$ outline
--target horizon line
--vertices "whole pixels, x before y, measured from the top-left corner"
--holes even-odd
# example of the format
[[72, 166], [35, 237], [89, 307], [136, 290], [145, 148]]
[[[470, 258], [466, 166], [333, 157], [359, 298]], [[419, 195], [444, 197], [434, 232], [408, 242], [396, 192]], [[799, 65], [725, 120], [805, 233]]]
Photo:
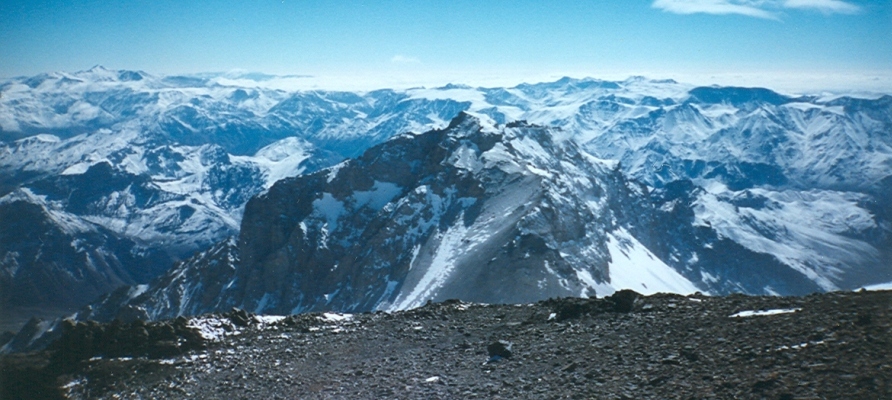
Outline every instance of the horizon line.
[[389, 89], [396, 90], [431, 89], [449, 86], [467, 86], [475, 89], [484, 88], [511, 88], [525, 84], [551, 83], [564, 79], [583, 81], [588, 80], [606, 82], [628, 82], [639, 79], [655, 83], [673, 83], [681, 86], [700, 87], [736, 87], [765, 88], [790, 95], [846, 94], [879, 95], [892, 95], [892, 70], [872, 70], [855, 73], [783, 71], [711, 72], [680, 72], [676, 73], [635, 71], [626, 73], [614, 71], [587, 71], [541, 72], [506, 74], [487, 72], [464, 73], [460, 72], [408, 74], [398, 76], [394, 74], [333, 74], [293, 73], [283, 74], [237, 68], [226, 71], [214, 71], [171, 73], [155, 73], [140, 69], [120, 68], [109, 68], [97, 64], [90, 68], [73, 71], [59, 70], [42, 72], [34, 75], [19, 75], [0, 78], [4, 81], [33, 78], [41, 75], [56, 74], [74, 75], [99, 69], [112, 72], [138, 72], [157, 78], [190, 77], [212, 80], [221, 86], [248, 87], [290, 91], [310, 91], [315, 90], [364, 92]]

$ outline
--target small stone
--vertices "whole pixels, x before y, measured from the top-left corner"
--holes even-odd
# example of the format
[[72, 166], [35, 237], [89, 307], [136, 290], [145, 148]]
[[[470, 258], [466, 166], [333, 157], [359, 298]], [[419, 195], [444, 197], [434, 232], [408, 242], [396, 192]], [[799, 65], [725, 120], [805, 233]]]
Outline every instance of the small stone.
[[487, 345], [487, 351], [490, 358], [496, 357], [505, 358], [511, 358], [512, 354], [511, 347], [512, 347], [512, 343], [500, 340]]
[[567, 373], [571, 373], [575, 371], [579, 365], [577, 362], [572, 362], [572, 363], [562, 368], [561, 371]]

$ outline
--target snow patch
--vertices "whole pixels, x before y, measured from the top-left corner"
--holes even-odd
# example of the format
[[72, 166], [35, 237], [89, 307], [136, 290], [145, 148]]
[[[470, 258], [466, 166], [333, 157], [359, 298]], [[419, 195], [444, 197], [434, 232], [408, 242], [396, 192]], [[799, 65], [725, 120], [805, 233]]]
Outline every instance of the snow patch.
[[793, 308], [789, 309], [781, 309], [759, 310], [751, 310], [741, 311], [729, 316], [731, 318], [740, 318], [756, 316], [766, 316], [792, 313], [796, 312], [801, 311], [801, 308]]
[[[459, 222], [445, 233], [440, 240], [439, 245], [426, 271], [418, 283], [407, 295], [400, 294], [393, 307], [394, 310], [408, 309], [421, 306], [425, 300], [431, 298], [434, 294], [445, 282], [454, 268], [454, 261], [457, 256], [467, 251], [468, 244], [462, 242], [468, 233], [468, 229], [463, 223]], [[463, 220], [459, 217], [458, 222]]]
[[223, 340], [225, 336], [236, 335], [240, 333], [232, 322], [228, 318], [206, 317], [200, 317], [189, 320], [186, 326], [190, 328], [197, 329], [203, 339], [213, 342], [219, 342]]
[[338, 219], [347, 212], [342, 202], [334, 198], [332, 194], [325, 192], [320, 199], [314, 200], [313, 204], [314, 210], [314, 215], [323, 219], [327, 223], [329, 232], [335, 231], [338, 225]]
[[62, 171], [61, 175], [77, 175], [84, 174], [93, 164], [91, 163], [83, 162], [81, 163], [75, 164], [69, 167]]
[[355, 200], [354, 207], [355, 210], [365, 206], [375, 210], [379, 210], [396, 197], [402, 193], [402, 188], [394, 183], [375, 181], [373, 187], [370, 191], [355, 191], [351, 197]]
[[339, 171], [345, 166], [346, 166], [348, 161], [344, 161], [342, 162], [337, 164], [333, 166], [328, 169], [328, 174], [326, 180], [327, 183], [331, 183], [337, 176]]
[[133, 299], [139, 296], [147, 291], [149, 286], [148, 284], [142, 284], [131, 287], [128, 292], [128, 298], [132, 300]]
[[269, 145], [258, 151], [254, 157], [249, 159], [266, 170], [266, 177], [264, 188], [267, 189], [273, 185], [276, 181], [301, 174], [305, 169], [300, 165], [310, 157], [311, 144], [295, 137], [289, 137]]
[[885, 282], [887, 283], [882, 283], [865, 286], [864, 285], [863, 289], [871, 291], [890, 290], [892, 290], [892, 282]]
[[[769, 254], [807, 277], [828, 291], [838, 289], [837, 283], [843, 272], [837, 266], [867, 264], [879, 257], [878, 251], [868, 244], [851, 237], [851, 232], [865, 232], [875, 228], [876, 224], [871, 213], [858, 205], [865, 200], [862, 194], [819, 190], [803, 191], [773, 191], [765, 189], [752, 189], [736, 192], [713, 185], [707, 193], [702, 193], [694, 204], [695, 225], [712, 227], [720, 236], [728, 238], [757, 253]], [[731, 203], [736, 199], [752, 196], [764, 199], [765, 205], [761, 207], [740, 207]]]
[[607, 245], [611, 259], [609, 266], [610, 284], [615, 290], [628, 289], [647, 295], [662, 292], [684, 294], [690, 294], [700, 290], [694, 284], [660, 260], [638, 241], [622, 228], [608, 234]]
[[274, 315], [256, 315], [252, 318], [258, 323], [262, 325], [272, 325], [280, 322], [287, 318], [286, 316]]
[[351, 314], [329, 313], [323, 313], [318, 319], [329, 322], [341, 322], [350, 321], [355, 317]]

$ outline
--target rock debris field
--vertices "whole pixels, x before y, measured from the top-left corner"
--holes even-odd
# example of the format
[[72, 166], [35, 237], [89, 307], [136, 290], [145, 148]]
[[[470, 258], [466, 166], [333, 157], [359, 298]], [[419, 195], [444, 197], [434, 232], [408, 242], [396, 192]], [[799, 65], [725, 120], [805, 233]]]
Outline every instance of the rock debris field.
[[145, 399], [157, 398], [264, 399], [519, 399], [645, 399], [649, 398], [710, 399], [750, 398], [783, 399], [892, 399], [892, 291], [840, 292], [797, 297], [639, 295], [629, 290], [601, 299], [554, 299], [526, 305], [483, 305], [449, 301], [402, 312], [352, 314], [308, 314], [284, 317], [256, 316], [241, 311], [154, 323], [67, 324], [63, 337], [43, 352], [2, 356], [2, 398]]

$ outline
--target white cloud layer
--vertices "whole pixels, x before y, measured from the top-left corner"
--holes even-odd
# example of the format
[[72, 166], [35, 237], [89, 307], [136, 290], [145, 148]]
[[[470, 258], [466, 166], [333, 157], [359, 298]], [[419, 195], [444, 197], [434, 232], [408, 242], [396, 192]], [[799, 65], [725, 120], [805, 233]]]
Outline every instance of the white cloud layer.
[[787, 8], [810, 9], [814, 9], [826, 13], [834, 13], [853, 14], [860, 11], [860, 7], [856, 5], [840, 0], [784, 0], [783, 7]]
[[465, 84], [475, 87], [512, 87], [521, 83], [552, 82], [566, 76], [581, 78], [588, 76], [614, 81], [622, 81], [633, 75], [639, 75], [655, 79], [670, 79], [696, 86], [722, 85], [726, 86], [765, 87], [789, 95], [816, 95], [833, 97], [840, 95], [873, 98], [892, 93], [892, 70], [866, 70], [839, 72], [793, 71], [766, 70], [743, 72], [701, 72], [669, 70], [629, 70], [624, 68], [611, 71], [566, 70], [546, 72], [536, 72], [507, 69], [488, 71], [465, 70], [448, 72], [421, 69], [401, 72], [367, 70], [345, 71], [320, 71], [311, 75], [297, 75], [276, 77], [269, 79], [252, 74], [236, 79], [220, 77], [213, 80], [217, 83], [228, 86], [255, 87], [283, 90], [330, 90], [369, 91], [387, 88], [400, 90], [416, 87], [439, 87], [448, 83]]
[[722, 15], [729, 14], [736, 14], [754, 17], [772, 19], [777, 19], [774, 13], [759, 8], [757, 2], [749, 1], [721, 0], [655, 0], [652, 7], [676, 14], [693, 14], [697, 13], [716, 14]]
[[796, 9], [801, 10], [805, 9], [816, 10], [826, 14], [832, 14], [836, 13], [847, 14], [857, 13], [862, 9], [858, 6], [841, 0], [656, 0], [652, 3], [652, 7], [671, 13], [682, 14], [694, 14], [698, 13], [722, 15], [734, 14], [767, 19], [779, 19], [779, 12], [785, 9]]
[[400, 64], [419, 64], [422, 62], [417, 58], [398, 54], [394, 56], [389, 60], [393, 63]]

